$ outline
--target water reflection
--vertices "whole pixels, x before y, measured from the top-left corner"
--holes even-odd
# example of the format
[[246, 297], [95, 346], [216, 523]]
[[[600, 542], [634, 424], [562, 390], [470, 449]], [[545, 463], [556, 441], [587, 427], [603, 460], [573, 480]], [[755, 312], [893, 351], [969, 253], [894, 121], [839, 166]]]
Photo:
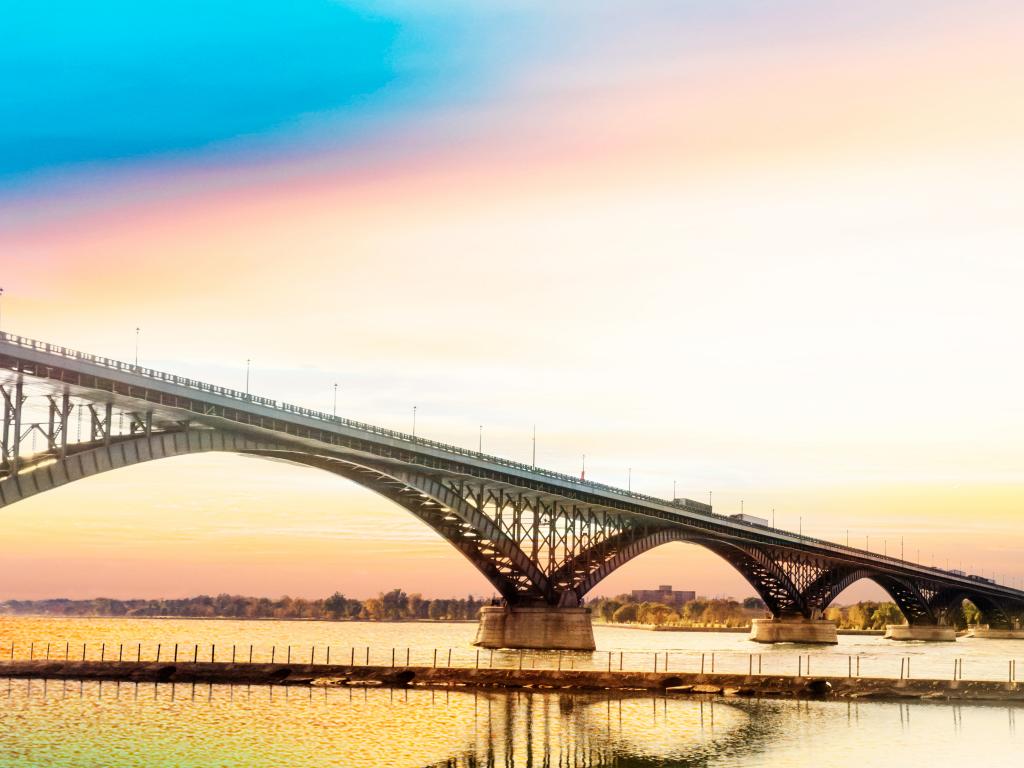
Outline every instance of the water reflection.
[[1020, 747], [1016, 737], [1016, 707], [937, 703], [804, 702], [761, 700], [686, 699], [642, 694], [625, 696], [558, 691], [473, 692], [462, 689], [319, 688], [150, 683], [3, 680], [0, 684], [0, 766], [115, 766], [190, 765], [405, 767], [572, 767], [722, 766], [728, 768], [783, 765], [846, 768], [863, 765], [864, 744], [895, 744], [916, 763], [951, 764], [970, 761], [982, 742], [989, 764], [1011, 764]]

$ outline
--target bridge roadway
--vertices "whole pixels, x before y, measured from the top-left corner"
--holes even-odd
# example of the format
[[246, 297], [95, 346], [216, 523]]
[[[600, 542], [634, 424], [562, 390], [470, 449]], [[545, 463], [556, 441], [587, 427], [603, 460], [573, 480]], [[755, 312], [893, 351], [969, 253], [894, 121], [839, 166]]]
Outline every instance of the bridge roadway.
[[0, 394], [4, 411], [0, 450], [0, 507], [88, 476], [150, 460], [192, 453], [225, 451], [284, 460], [335, 473], [379, 493], [412, 513], [469, 559], [503, 597], [503, 605], [484, 608], [476, 642], [486, 647], [593, 648], [589, 611], [582, 607], [585, 595], [609, 573], [656, 546], [675, 541], [693, 542], [715, 552], [739, 571], [763, 599], [774, 618], [755, 622], [752, 640], [835, 642], [835, 626], [822, 620], [823, 611], [844, 589], [862, 578], [872, 579], [893, 597], [908, 623], [893, 636], [908, 639], [952, 639], [954, 625], [963, 623], [963, 600], [972, 601], [990, 627], [1008, 632], [1019, 628], [1024, 617], [1024, 592], [977, 577], [931, 567], [717, 514], [709, 505], [687, 499], [661, 499], [186, 378], [0, 332]]

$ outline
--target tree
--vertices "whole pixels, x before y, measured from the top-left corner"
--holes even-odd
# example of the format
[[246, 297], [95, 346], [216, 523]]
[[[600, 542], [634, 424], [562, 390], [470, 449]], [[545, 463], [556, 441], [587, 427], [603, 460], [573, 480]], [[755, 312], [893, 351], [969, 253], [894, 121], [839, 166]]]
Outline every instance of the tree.
[[634, 603], [629, 603], [619, 607], [613, 614], [612, 620], [617, 623], [631, 623], [637, 621], [637, 614], [638, 606]]

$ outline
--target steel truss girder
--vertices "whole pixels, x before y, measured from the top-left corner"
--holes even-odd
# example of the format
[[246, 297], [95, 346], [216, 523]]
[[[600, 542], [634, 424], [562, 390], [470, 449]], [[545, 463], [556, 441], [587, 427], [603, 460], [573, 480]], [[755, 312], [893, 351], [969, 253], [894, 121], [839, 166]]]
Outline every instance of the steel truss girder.
[[779, 555], [758, 547], [736, 542], [713, 539], [700, 532], [676, 528], [640, 528], [625, 531], [605, 543], [598, 552], [591, 553], [592, 562], [600, 562], [575, 586], [581, 597], [609, 574], [634, 558], [662, 544], [677, 541], [695, 543], [711, 550], [731, 564], [753, 586], [774, 615], [809, 615], [796, 586], [786, 571], [775, 558]]
[[1012, 629], [1020, 621], [1022, 606], [1016, 606], [1016, 612], [1011, 605], [996, 600], [982, 593], [965, 589], [941, 589], [936, 591], [929, 604], [934, 614], [948, 624], [962, 626], [966, 624], [963, 608], [964, 599], [972, 602], [979, 611], [981, 622], [998, 629]]
[[3, 424], [0, 436], [0, 475], [17, 472], [19, 467], [22, 419], [23, 408], [25, 401], [23, 376], [18, 375], [12, 391], [0, 384], [0, 395], [3, 401]]

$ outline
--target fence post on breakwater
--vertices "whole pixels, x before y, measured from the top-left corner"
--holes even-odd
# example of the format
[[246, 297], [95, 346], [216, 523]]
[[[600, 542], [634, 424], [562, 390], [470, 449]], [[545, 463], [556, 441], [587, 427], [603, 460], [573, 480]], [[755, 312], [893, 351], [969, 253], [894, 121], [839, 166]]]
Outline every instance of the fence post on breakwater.
[[391, 667], [394, 668], [395, 666], [395, 648], [392, 648], [391, 661]]
[[176, 663], [178, 659], [178, 644], [176, 643], [175, 642], [173, 656], [173, 661]]
[[432, 668], [436, 668], [437, 664], [437, 648], [433, 649], [433, 655]]
[[326, 664], [330, 666], [330, 647], [328, 644], [326, 651]]
[[47, 643], [46, 650], [46, 659], [49, 660], [50, 654], [50, 643]]
[[271, 664], [275, 663], [276, 647], [277, 646], [272, 646], [271, 660]]
[[252, 663], [253, 655], [253, 646], [254, 645], [250, 644], [249, 655], [249, 661], [250, 665]]
[[198, 661], [198, 644], [195, 644], [194, 651], [194, 658], [193, 663], [197, 663]]
[[351, 650], [350, 661], [350, 666], [354, 667], [354, 646]]
[[121, 662], [123, 659], [123, 643], [119, 645], [118, 661]]
[[69, 649], [70, 645], [69, 641], [66, 641], [65, 657], [65, 661], [67, 661], [69, 657]]
[[315, 662], [315, 645], [314, 645], [312, 646], [311, 647], [311, 652], [310, 663], [312, 666]]
[[137, 646], [137, 662], [141, 662], [141, 644], [140, 642]]
[[654, 673], [657, 673], [658, 663], [658, 654], [656, 651], [654, 654]]
[[705, 655], [703, 652], [701, 655], [701, 663], [700, 674], [704, 675], [705, 667]]
[[447, 667], [450, 668], [451, 666], [452, 650], [450, 647], [448, 650]]
[[365, 665], [369, 667], [370, 655], [370, 648], [368, 645], [365, 650], [366, 651], [365, 656]]
[[714, 674], [715, 672], [715, 655], [714, 651], [711, 655], [711, 673]]
[[162, 644], [158, 644], [157, 649], [156, 657], [156, 661], [159, 663], [160, 659], [161, 651]]
[[82, 660], [85, 661], [86, 657], [86, 643], [83, 643], [82, 650]]
[[[101, 643], [101, 662], [105, 661], [105, 643]], [[30, 650], [30, 658], [31, 656], [31, 648]]]
[[30, 661], [35, 659], [34, 658], [34, 641], [30, 643]]
[[520, 649], [519, 654], [519, 667], [518, 665], [519, 670], [523, 670], [523, 659], [524, 653], [522, 649]]
[[905, 658], [901, 658], [900, 675], [900, 680], [904, 680], [904, 672]]
[[406, 661], [406, 667], [410, 667], [410, 650], [407, 646]]
[[211, 644], [211, 663], [215, 662], [215, 644]]
[[493, 668], [494, 653], [494, 649], [490, 649], [490, 652], [488, 666], [489, 668]]
[[802, 677], [802, 668], [803, 656], [801, 653], [798, 657], [798, 673], [797, 678]]
[[612, 666], [612, 652], [608, 652], [608, 670], [610, 673]]
[[[476, 653], [475, 668], [479, 669], [479, 666], [480, 652], [477, 648]], [[560, 651], [559, 653], [559, 662], [560, 660]]]
[[859, 653], [856, 659], [856, 675], [859, 679], [860, 675], [860, 656]]
[[623, 657], [623, 653], [624, 652], [620, 651], [619, 656], [619, 671], [622, 671], [624, 667]]
[[290, 665], [290, 645], [286, 645], [286, 663]]

